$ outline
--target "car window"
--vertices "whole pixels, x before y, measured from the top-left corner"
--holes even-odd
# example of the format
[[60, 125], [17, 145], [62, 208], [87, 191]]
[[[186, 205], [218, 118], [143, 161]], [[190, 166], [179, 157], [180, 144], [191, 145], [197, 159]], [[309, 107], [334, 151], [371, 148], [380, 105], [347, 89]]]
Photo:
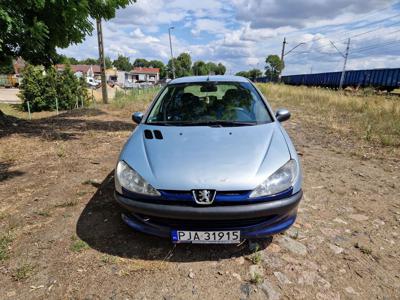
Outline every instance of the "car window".
[[235, 123], [245, 125], [253, 125], [272, 121], [264, 102], [254, 88], [250, 83], [232, 82], [199, 82], [194, 83], [178, 84], [167, 86], [158, 98], [152, 108], [147, 120], [147, 124], [170, 125], [178, 124], [183, 125], [206, 125], [214, 123], [219, 123], [224, 124]]

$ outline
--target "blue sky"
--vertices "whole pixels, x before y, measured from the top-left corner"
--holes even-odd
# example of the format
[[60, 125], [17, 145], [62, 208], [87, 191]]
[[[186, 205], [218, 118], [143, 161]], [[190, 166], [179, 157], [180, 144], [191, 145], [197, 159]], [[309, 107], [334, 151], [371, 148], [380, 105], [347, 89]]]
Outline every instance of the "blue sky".
[[[221, 62], [227, 66], [227, 74], [256, 67], [263, 70], [265, 63], [265, 57], [270, 54], [280, 55], [283, 37], [287, 38], [287, 51], [300, 43], [305, 43], [285, 57], [285, 74], [311, 73], [342, 70], [343, 59], [331, 43], [332, 41], [340, 51], [344, 52], [347, 38], [351, 37], [351, 42], [348, 69], [400, 67], [400, 2], [383, 0], [305, 0], [301, 1], [289, 0], [202, 0], [198, 1], [180, 0], [137, 0], [137, 2], [124, 9], [119, 10], [115, 18], [103, 24], [105, 48], [105, 53], [113, 59], [119, 54], [129, 56], [132, 61], [136, 58], [159, 59], [165, 62], [170, 58], [168, 36], [168, 27], [173, 25], [173, 47], [175, 56], [183, 52], [190, 52], [193, 61], [198, 60]], [[98, 56], [96, 34], [87, 37], [83, 43], [59, 51], [80, 59]]]

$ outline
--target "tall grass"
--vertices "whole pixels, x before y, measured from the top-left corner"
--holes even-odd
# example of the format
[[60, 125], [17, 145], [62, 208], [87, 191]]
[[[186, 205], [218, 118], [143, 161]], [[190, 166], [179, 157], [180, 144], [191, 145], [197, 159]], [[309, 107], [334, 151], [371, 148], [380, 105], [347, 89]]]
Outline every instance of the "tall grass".
[[113, 108], [120, 109], [126, 109], [132, 111], [145, 110], [148, 105], [161, 89], [157, 87], [153, 88], [141, 89], [119, 90], [116, 91], [115, 97], [111, 104]]
[[352, 134], [369, 142], [376, 143], [386, 146], [400, 146], [400, 97], [396, 96], [388, 96], [359, 92], [358, 94], [341, 92], [327, 89], [310, 87], [298, 87], [274, 84], [258, 84], [259, 89], [265, 94], [274, 107], [284, 106], [294, 110], [298, 110], [302, 115], [302, 120], [312, 122], [323, 122], [324, 125]]

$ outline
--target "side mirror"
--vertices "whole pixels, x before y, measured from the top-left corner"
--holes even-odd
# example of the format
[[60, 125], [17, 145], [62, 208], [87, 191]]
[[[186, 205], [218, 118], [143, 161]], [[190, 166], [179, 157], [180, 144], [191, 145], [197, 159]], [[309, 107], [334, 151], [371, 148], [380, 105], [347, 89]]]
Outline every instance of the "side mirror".
[[279, 109], [275, 112], [275, 116], [276, 118], [279, 122], [283, 122], [289, 119], [291, 116], [290, 112], [286, 109]]
[[132, 119], [135, 123], [139, 124], [142, 120], [143, 116], [143, 113], [141, 112], [136, 112], [132, 114]]

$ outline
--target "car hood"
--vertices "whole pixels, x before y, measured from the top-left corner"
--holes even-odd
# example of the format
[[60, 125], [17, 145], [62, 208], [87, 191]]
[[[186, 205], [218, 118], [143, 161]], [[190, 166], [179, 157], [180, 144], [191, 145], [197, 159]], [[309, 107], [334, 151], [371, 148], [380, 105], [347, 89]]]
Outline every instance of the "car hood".
[[[159, 126], [139, 125], [125, 145], [120, 157], [134, 169], [149, 183], [157, 189], [168, 190], [212, 189], [224, 191], [252, 190], [290, 159], [290, 155], [278, 121], [272, 123], [252, 126], [230, 127], [186, 126], [182, 127], [168, 126]], [[147, 139], [144, 134], [144, 130], [159, 130], [162, 134], [162, 139]]]

